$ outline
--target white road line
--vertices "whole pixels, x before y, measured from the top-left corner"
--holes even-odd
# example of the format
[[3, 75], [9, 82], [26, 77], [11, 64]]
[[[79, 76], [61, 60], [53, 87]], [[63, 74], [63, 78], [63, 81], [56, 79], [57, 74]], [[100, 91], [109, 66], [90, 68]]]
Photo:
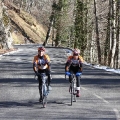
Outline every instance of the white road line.
[[92, 94], [95, 96], [99, 99], [104, 100], [102, 101], [106, 103], [109, 104], [109, 102], [104, 99], [96, 94]]
[[[115, 107], [113, 110], [116, 116], [116, 120], [120, 120], [120, 117], [119, 112]], [[92, 94], [99, 99], [101, 99], [104, 103], [109, 104], [111, 104], [106, 100], [104, 99], [100, 96], [96, 94]], [[83, 87], [81, 88], [84, 90], [89, 90]]]
[[120, 120], [119, 111], [118, 110], [114, 108], [113, 111], [115, 112], [116, 116], [116, 120]]
[[103, 102], [104, 102], [108, 104], [110, 103], [104, 99], [103, 98]]
[[101, 97], [96, 94], [92, 94], [95, 96], [100, 99], [103, 99]]
[[86, 88], [82, 87], [81, 88], [81, 89], [86, 90], [88, 90]]
[[[114, 111], [116, 116], [116, 120], [120, 120], [119, 111], [118, 110], [114, 108], [113, 111]], [[108, 104], [110, 103], [101, 97], [95, 94], [92, 94], [95, 96], [99, 99], [103, 100], [104, 103]]]

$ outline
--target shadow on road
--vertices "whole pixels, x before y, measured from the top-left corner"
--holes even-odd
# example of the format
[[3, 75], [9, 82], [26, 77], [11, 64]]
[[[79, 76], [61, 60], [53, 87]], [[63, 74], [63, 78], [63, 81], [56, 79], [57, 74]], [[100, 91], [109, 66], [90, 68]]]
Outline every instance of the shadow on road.
[[83, 75], [82, 74], [81, 84], [85, 85], [87, 84], [96, 85], [97, 87], [108, 88], [120, 87], [120, 75], [114, 73], [99, 69], [93, 68], [88, 66], [84, 66]]

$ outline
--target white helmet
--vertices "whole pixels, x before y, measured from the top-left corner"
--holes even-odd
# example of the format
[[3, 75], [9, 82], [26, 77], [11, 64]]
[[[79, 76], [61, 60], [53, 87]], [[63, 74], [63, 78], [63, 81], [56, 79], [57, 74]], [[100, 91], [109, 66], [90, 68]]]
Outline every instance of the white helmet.
[[80, 54], [80, 50], [78, 49], [74, 49], [73, 51], [73, 55], [79, 55]]

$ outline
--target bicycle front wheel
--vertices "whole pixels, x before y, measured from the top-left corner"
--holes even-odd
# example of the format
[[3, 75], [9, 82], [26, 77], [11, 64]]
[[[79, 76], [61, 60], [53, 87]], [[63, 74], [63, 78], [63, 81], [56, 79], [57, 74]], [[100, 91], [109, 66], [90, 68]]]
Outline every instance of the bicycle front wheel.
[[73, 88], [73, 101], [76, 102], [76, 90], [75, 87], [76, 89], [76, 84], [74, 82], [73, 85], [74, 83]]
[[42, 103], [44, 108], [46, 107], [47, 103], [47, 88], [48, 87], [44, 86], [43, 87], [42, 93], [43, 99]]
[[74, 85], [73, 87], [73, 81], [70, 86], [71, 99], [71, 105], [72, 107], [73, 99], [73, 89]]
[[43, 96], [43, 107], [45, 108], [47, 104], [47, 96]]

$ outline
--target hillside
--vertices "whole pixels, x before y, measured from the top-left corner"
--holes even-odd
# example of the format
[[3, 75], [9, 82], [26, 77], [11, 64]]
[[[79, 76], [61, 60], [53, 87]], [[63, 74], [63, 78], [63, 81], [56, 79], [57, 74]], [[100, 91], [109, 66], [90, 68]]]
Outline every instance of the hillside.
[[26, 38], [31, 41], [29, 42], [38, 43], [43, 43], [44, 39], [45, 40], [47, 28], [41, 24], [39, 24], [35, 18], [26, 12], [21, 9], [17, 8], [18, 7], [13, 4], [14, 3], [7, 2], [4, 4], [6, 5], [8, 14], [11, 21], [11, 31], [13, 39], [13, 43], [25, 43], [24, 38]]

